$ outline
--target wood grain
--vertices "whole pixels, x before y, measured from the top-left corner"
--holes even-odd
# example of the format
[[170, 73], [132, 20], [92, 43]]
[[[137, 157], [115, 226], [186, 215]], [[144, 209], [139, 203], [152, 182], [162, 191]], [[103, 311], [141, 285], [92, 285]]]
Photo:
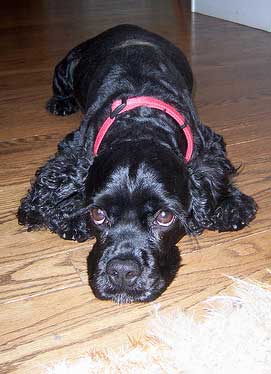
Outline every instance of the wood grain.
[[18, 261], [14, 262], [10, 265], [2, 265], [0, 271], [0, 277], [1, 281], [0, 288], [0, 304], [8, 303], [58, 291], [64, 289], [80, 285], [82, 283], [70, 259], [70, 256], [67, 252], [66, 254], [31, 260]]
[[[187, 1], [140, 0], [132, 1], [116, 0], [109, 5], [106, 0], [83, 0], [62, 2], [33, 0], [26, 2], [12, 1], [4, 2], [1, 8], [2, 18], [0, 25], [1, 38], [0, 85], [0, 321], [0, 373], [44, 373], [44, 366], [61, 359], [75, 358], [85, 354], [93, 347], [113, 349], [128, 341], [129, 336], [137, 337], [142, 334], [155, 304], [159, 303], [161, 309], [167, 311], [182, 308], [201, 317], [204, 312], [204, 301], [209, 296], [232, 292], [232, 276], [256, 279], [270, 283], [271, 277], [266, 269], [271, 268], [270, 230], [271, 226], [271, 77], [270, 73], [271, 53], [271, 39], [267, 33], [209, 17], [190, 14]], [[20, 200], [29, 187], [29, 181], [37, 168], [55, 152], [57, 143], [66, 134], [79, 126], [81, 113], [61, 119], [45, 113], [44, 106], [51, 93], [51, 79], [54, 66], [71, 47], [117, 23], [135, 23], [167, 37], [183, 49], [191, 63], [195, 77], [194, 99], [202, 121], [224, 136], [230, 157], [236, 167], [241, 166], [236, 182], [243, 191], [256, 199], [259, 209], [256, 219], [245, 229], [232, 233], [205, 232], [198, 238], [184, 237], [178, 245], [182, 256], [182, 265], [175, 280], [157, 301], [147, 304], [118, 305], [95, 299], [88, 285], [86, 259], [94, 241], [81, 244], [63, 240], [47, 231], [29, 233], [17, 224], [16, 211]]]

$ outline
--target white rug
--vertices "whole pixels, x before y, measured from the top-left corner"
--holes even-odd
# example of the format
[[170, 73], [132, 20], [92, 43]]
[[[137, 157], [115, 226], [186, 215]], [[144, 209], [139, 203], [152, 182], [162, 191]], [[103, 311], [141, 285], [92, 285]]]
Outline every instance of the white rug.
[[195, 321], [191, 316], [179, 311], [170, 315], [164, 315], [156, 311], [151, 323], [150, 329], [142, 340], [132, 342], [129, 346], [121, 347], [118, 351], [110, 352], [93, 352], [74, 362], [61, 362], [46, 370], [48, 374], [111, 374], [115, 373], [126, 374], [175, 374], [180, 373], [191, 374], [271, 374], [271, 290], [270, 286], [235, 279], [235, 297], [219, 296], [206, 301], [207, 310], [205, 320], [201, 322]]

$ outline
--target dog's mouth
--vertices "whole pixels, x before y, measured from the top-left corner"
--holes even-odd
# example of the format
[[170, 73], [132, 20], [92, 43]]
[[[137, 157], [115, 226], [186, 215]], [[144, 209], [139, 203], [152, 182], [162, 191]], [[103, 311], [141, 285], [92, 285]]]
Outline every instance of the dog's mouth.
[[153, 279], [148, 278], [145, 286], [143, 279], [139, 284], [132, 287], [112, 286], [106, 276], [101, 275], [96, 277], [95, 275], [89, 278], [90, 285], [94, 294], [98, 299], [105, 300], [111, 300], [119, 304], [139, 302], [148, 302], [153, 300], [160, 296], [167, 286], [165, 281], [158, 276]]
[[149, 297], [151, 296], [151, 292], [146, 290], [145, 291], [141, 290], [134, 290], [131, 292], [118, 290], [112, 293], [107, 293], [107, 297], [105, 299], [111, 300], [116, 303], [119, 304], [129, 303], [140, 302], [149, 301]]
[[152, 297], [152, 295], [150, 291], [141, 292], [143, 291], [139, 292], [136, 292], [132, 294], [126, 293], [128, 292], [117, 293], [108, 298], [118, 304], [130, 303], [139, 302], [147, 302], [152, 300], [159, 296], [158, 294], [156, 297]]

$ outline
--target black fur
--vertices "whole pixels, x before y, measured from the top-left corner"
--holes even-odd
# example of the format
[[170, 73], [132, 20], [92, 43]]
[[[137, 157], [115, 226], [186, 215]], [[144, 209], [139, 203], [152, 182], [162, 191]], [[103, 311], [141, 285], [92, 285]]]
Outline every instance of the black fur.
[[[57, 115], [67, 115], [81, 109], [85, 115], [79, 129], [66, 136], [58, 146], [58, 151], [37, 173], [31, 189], [21, 203], [18, 213], [19, 223], [27, 226], [29, 230], [48, 228], [63, 238], [84, 241], [95, 235], [97, 241], [88, 259], [90, 284], [96, 296], [103, 299], [112, 299], [118, 302], [149, 301], [158, 297], [173, 279], [179, 267], [180, 257], [175, 245], [184, 234], [199, 234], [205, 229], [224, 231], [240, 230], [255, 217], [256, 206], [252, 198], [241, 193], [231, 182], [236, 171], [226, 156], [225, 147], [222, 137], [200, 122], [191, 99], [193, 80], [189, 64], [180, 50], [163, 38], [132, 25], [121, 25], [105, 32], [73, 49], [56, 67], [53, 83], [53, 96], [47, 104], [47, 110]], [[94, 140], [99, 128], [110, 113], [111, 104], [116, 99], [125, 99], [136, 96], [152, 96], [171, 104], [184, 115], [192, 130], [194, 138], [194, 149], [192, 158], [187, 165], [184, 159], [186, 141], [184, 135], [172, 118], [160, 111], [143, 107], [119, 115], [101, 145], [98, 156], [94, 158], [92, 152]], [[162, 210], [174, 215], [172, 223], [166, 227], [157, 224], [157, 212]], [[106, 216], [105, 222], [97, 225], [93, 221], [94, 207], [102, 208]]]

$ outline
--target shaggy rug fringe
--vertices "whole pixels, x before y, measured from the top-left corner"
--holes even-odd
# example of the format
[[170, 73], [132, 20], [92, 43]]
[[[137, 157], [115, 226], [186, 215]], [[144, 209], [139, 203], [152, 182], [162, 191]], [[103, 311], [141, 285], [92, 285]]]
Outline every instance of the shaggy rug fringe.
[[47, 374], [113, 374], [175, 374], [180, 373], [191, 374], [271, 374], [271, 287], [263, 284], [245, 281], [231, 278], [235, 281], [235, 296], [217, 296], [206, 301], [206, 318], [200, 322], [180, 311], [165, 316], [157, 310], [154, 313], [149, 332], [140, 340], [131, 340], [130, 344], [116, 351], [93, 351], [85, 357], [72, 362], [61, 362], [52, 367], [47, 369]]

